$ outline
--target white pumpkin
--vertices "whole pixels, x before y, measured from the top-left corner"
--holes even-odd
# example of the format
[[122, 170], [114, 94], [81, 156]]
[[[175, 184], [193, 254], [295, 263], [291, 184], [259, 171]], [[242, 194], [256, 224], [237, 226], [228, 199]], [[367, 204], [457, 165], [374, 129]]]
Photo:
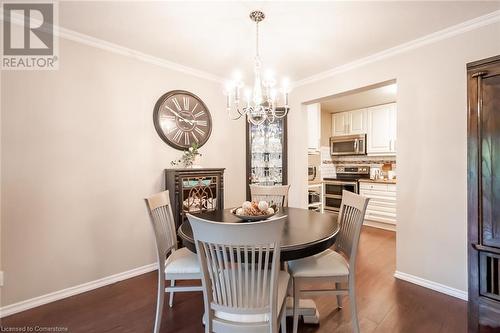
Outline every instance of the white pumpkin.
[[258, 204], [258, 207], [260, 211], [265, 212], [266, 212], [269, 207], [269, 206], [268, 202], [264, 201], [260, 201]]
[[236, 214], [239, 215], [244, 215], [244, 210], [243, 208], [239, 208], [236, 210]]
[[245, 201], [242, 205], [243, 210], [249, 210], [253, 207], [252, 206], [251, 202], [247, 201]]
[[268, 215], [273, 214], [274, 214], [274, 209], [270, 207], [267, 209], [267, 214], [270, 214]]

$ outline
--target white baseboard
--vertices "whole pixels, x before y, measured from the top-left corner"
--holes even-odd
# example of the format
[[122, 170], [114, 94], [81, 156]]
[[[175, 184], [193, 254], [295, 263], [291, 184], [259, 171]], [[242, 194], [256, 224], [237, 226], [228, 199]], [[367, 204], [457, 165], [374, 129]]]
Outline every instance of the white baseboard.
[[468, 292], [454, 288], [432, 281], [428, 280], [412, 275], [398, 271], [393, 274], [395, 278], [409, 282], [432, 290], [454, 297], [467, 301], [468, 299]]
[[364, 220], [364, 221], [363, 225], [380, 229], [396, 232], [396, 225], [381, 222], [369, 220]]
[[50, 293], [16, 303], [1, 307], [0, 310], [0, 318], [1, 318], [39, 306], [92, 290], [143, 274], [156, 270], [158, 266], [156, 262], [151, 264], [147, 265], [99, 279]]

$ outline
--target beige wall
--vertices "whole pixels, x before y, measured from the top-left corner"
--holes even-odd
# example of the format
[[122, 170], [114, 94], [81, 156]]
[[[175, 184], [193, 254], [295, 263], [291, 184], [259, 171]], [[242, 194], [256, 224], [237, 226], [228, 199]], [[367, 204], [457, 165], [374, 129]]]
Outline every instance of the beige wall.
[[[398, 139], [397, 270], [409, 274], [440, 283], [463, 291], [467, 290], [466, 231], [466, 177], [467, 173], [466, 156], [467, 109], [466, 98], [466, 63], [500, 54], [500, 24], [496, 23], [362, 66], [317, 82], [295, 88], [291, 97], [292, 111], [289, 118], [289, 129], [302, 128], [306, 118], [302, 104], [300, 103], [392, 79], [397, 79], [398, 125], [397, 133]], [[297, 136], [289, 136], [289, 158], [295, 162], [289, 166], [291, 187], [290, 194], [290, 205], [304, 207], [306, 203], [306, 162], [307, 152], [306, 141]]]
[[226, 167], [225, 190], [226, 205], [235, 205], [244, 201], [245, 133], [244, 121], [232, 122], [226, 117], [221, 85], [126, 57], [61, 39], [60, 48], [60, 70], [54, 71], [2, 72], [1, 92], [2, 132], [1, 178], [2, 268], [6, 273], [1, 305], [6, 305], [145, 265], [155, 261], [154, 242], [143, 198], [163, 189], [163, 169], [169, 166], [170, 161], [179, 157], [182, 153], [167, 146], [156, 134], [152, 120], [152, 108], [159, 96], [170, 90], [183, 89], [193, 92], [205, 101], [212, 114], [214, 127], [211, 138], [201, 150], [203, 167]]

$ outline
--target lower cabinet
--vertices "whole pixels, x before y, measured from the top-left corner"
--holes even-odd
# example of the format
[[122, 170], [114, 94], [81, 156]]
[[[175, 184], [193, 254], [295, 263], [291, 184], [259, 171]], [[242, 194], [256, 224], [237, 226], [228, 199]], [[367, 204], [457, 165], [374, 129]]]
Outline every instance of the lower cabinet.
[[360, 184], [360, 194], [370, 199], [367, 208], [365, 219], [368, 223], [371, 221], [377, 222], [379, 224], [374, 226], [383, 226], [383, 224], [388, 224], [388, 229], [393, 229], [396, 224], [396, 184], [386, 184], [362, 182]]

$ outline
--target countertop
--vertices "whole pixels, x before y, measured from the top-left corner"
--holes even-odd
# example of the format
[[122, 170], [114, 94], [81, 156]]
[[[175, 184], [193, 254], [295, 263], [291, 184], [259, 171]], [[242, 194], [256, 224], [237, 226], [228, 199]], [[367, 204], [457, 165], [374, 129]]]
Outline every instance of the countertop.
[[397, 180], [395, 179], [390, 180], [388, 179], [381, 179], [377, 180], [367, 179], [359, 179], [359, 182], [374, 183], [392, 184], [396, 184]]

